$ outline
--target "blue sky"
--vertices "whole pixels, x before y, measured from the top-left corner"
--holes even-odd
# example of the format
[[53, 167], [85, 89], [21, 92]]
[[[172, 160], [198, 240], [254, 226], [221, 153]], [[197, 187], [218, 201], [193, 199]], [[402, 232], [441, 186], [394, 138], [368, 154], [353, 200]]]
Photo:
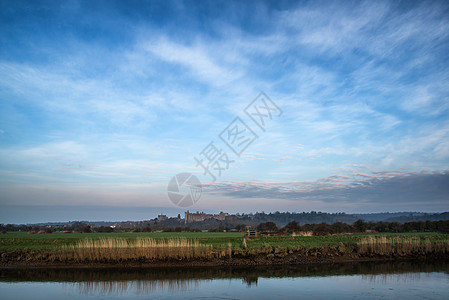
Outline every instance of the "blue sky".
[[[167, 196], [167, 185], [172, 176], [184, 172], [195, 174], [204, 185], [202, 197], [190, 210], [241, 212], [270, 211], [316, 211], [339, 212], [419, 211], [437, 212], [449, 210], [449, 4], [445, 1], [181, 1], [1, 1], [0, 6], [0, 223], [77, 220], [135, 220], [152, 218], [159, 213], [175, 214], [185, 211], [171, 203]], [[259, 137], [238, 157], [220, 140], [219, 135], [238, 116]], [[193, 160], [211, 141], [234, 161], [214, 182]], [[268, 121], [263, 132], [243, 111], [263, 91], [283, 112]]]

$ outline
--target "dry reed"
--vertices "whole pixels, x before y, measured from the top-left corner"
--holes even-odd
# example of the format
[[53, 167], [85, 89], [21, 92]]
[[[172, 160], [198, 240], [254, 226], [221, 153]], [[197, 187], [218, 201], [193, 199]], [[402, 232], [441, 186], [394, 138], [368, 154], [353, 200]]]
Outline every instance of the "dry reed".
[[313, 231], [301, 231], [299, 232], [294, 232], [290, 235], [293, 237], [300, 236], [313, 236]]
[[449, 241], [432, 242], [428, 239], [422, 240], [417, 237], [394, 237], [390, 238], [382, 237], [367, 237], [362, 239], [358, 244], [358, 253], [364, 255], [401, 255], [420, 254], [418, 255], [436, 253], [445, 254], [449, 253]]
[[99, 239], [85, 239], [81, 240], [76, 244], [62, 247], [58, 253], [58, 258], [62, 260], [87, 261], [106, 261], [139, 260], [188, 259], [222, 257], [230, 256], [231, 252], [230, 245], [227, 250], [215, 249], [210, 245], [205, 245], [201, 244], [196, 240], [191, 240], [183, 238], [174, 238], [157, 240], [152, 238], [138, 238], [134, 240], [129, 240], [121, 238], [103, 238]]

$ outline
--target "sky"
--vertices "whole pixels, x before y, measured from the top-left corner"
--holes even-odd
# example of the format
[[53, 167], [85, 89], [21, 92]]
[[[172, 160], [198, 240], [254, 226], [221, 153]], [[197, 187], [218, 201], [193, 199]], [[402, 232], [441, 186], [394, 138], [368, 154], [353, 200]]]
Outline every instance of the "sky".
[[[185, 211], [230, 212], [311, 211], [360, 213], [409, 211], [436, 212], [449, 211], [449, 3], [445, 1], [58, 1], [0, 1], [0, 223], [23, 223], [78, 220], [141, 220], [153, 218], [161, 213], [174, 216]], [[176, 174], [194, 175], [201, 183], [201, 194], [185, 208], [168, 198], [168, 184]], [[184, 184], [179, 192], [189, 194], [190, 187]]]

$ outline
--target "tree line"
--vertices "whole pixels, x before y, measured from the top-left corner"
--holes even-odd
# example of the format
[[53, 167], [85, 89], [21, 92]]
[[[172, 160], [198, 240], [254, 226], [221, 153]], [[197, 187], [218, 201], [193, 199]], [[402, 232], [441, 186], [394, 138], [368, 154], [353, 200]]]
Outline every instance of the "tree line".
[[264, 234], [287, 234], [311, 232], [314, 235], [322, 235], [348, 233], [380, 232], [382, 233], [389, 232], [393, 233], [406, 232], [434, 232], [449, 233], [449, 221], [422, 221], [401, 223], [397, 222], [367, 222], [360, 219], [352, 224], [338, 222], [331, 224], [324, 223], [316, 224], [310, 224], [300, 225], [298, 222], [294, 221], [289, 222], [286, 226], [280, 228], [273, 222], [266, 222], [258, 224], [256, 228], [258, 231]]
[[[300, 225], [297, 221], [291, 221], [282, 228], [272, 221], [259, 223], [255, 228], [262, 234], [274, 234], [311, 233], [314, 235], [322, 235], [348, 233], [375, 232], [391, 232], [395, 233], [400, 232], [434, 232], [449, 233], [449, 220], [437, 221], [418, 221], [402, 223], [396, 222], [386, 222], [382, 221], [376, 222], [368, 222], [360, 219], [351, 224], [340, 222], [336, 222], [331, 224], [325, 223]], [[94, 226], [81, 222], [75, 222], [70, 226], [54, 226], [44, 225], [38, 226], [6, 224], [0, 224], [0, 232], [4, 233], [9, 232], [18, 231], [36, 233], [69, 232], [89, 233], [94, 232], [99, 232], [103, 233], [123, 231], [134, 232], [149, 232], [153, 231], [176, 232], [195, 232], [202, 231], [198, 228], [189, 226], [165, 226], [161, 224], [148, 224], [133, 228], [115, 228], [108, 226]], [[210, 225], [207, 231], [212, 232], [235, 231], [245, 231], [248, 224], [241, 223], [234, 226], [227, 224], [218, 223], [214, 225]]]

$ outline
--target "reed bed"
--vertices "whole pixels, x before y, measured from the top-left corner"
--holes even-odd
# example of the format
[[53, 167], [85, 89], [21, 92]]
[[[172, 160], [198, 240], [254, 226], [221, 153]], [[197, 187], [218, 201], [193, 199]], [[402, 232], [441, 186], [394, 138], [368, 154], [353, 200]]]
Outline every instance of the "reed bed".
[[302, 231], [298, 232], [294, 232], [290, 235], [293, 237], [297, 237], [298, 236], [302, 237], [307, 236], [313, 236], [313, 231]]
[[210, 245], [199, 244], [199, 241], [182, 238], [156, 239], [150, 238], [138, 238], [134, 240], [129, 240], [122, 238], [103, 238], [99, 239], [85, 239], [78, 241], [76, 245], [63, 246], [58, 253], [59, 260], [90, 261], [96, 262], [103, 261], [144, 260], [155, 260], [176, 259], [180, 260], [199, 259], [207, 259], [215, 257], [231, 257], [231, 248], [229, 244], [227, 248], [214, 248]]
[[419, 255], [428, 254], [449, 254], [449, 241], [445, 241], [433, 242], [427, 238], [423, 240], [418, 237], [393, 237], [389, 238], [385, 237], [368, 237], [360, 239], [362, 240], [357, 243], [358, 247], [358, 253], [362, 255], [408, 255], [415, 254]]

